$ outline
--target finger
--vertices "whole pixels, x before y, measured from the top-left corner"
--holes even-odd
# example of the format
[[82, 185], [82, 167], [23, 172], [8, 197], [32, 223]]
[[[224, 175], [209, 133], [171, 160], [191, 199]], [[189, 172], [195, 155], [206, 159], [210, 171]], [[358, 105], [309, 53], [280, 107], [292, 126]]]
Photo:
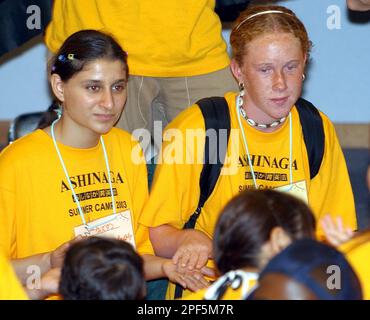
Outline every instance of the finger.
[[335, 230], [335, 225], [331, 216], [330, 215], [326, 215], [325, 219], [327, 227], [328, 227], [328, 229], [332, 231]]
[[208, 260], [208, 252], [204, 251], [199, 253], [198, 261], [196, 267], [198, 269], [200, 269], [206, 265]]
[[178, 264], [180, 259], [181, 259], [184, 254], [186, 253], [187, 249], [183, 247], [180, 247], [175, 253], [172, 259], [172, 260], [174, 264]]
[[344, 232], [343, 223], [343, 221], [341, 217], [339, 216], [336, 217], [337, 226], [337, 230], [342, 233]]
[[349, 238], [350, 238], [354, 236], [354, 231], [350, 228], [346, 228], [346, 232]]
[[326, 232], [328, 231], [329, 227], [328, 228], [327, 217], [325, 216], [320, 219], [320, 224], [323, 230]]
[[199, 290], [202, 288], [199, 285], [199, 281], [197, 280], [192, 276], [185, 276], [185, 280], [187, 288], [192, 291], [194, 292]]
[[173, 256], [172, 259], [173, 264], [177, 265], [178, 263], [178, 261], [182, 254], [182, 250], [180, 249], [178, 249]]
[[216, 275], [215, 270], [212, 268], [210, 268], [206, 266], [202, 268], [201, 267], [200, 271], [204, 276], [213, 277], [217, 276]]
[[188, 263], [190, 259], [191, 255], [190, 251], [185, 251], [181, 257], [180, 259], [179, 257], [179, 263], [183, 268], [187, 267]]
[[202, 288], [208, 287], [210, 283], [209, 283], [200, 273], [196, 275], [196, 279], [198, 280], [198, 286], [200, 286]]
[[171, 281], [179, 284], [185, 289], [187, 288], [187, 284], [185, 278], [185, 277], [178, 273], [175, 273], [172, 277]]
[[194, 269], [198, 263], [200, 255], [197, 253], [193, 253], [190, 255], [189, 262], [188, 260], [187, 266], [188, 270], [194, 270]]

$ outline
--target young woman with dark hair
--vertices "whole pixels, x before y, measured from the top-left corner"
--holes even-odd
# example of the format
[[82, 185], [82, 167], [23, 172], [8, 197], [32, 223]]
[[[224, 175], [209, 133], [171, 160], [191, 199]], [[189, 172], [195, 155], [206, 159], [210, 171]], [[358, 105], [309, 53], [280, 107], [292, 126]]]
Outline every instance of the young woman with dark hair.
[[[50, 64], [50, 86], [61, 107], [56, 118], [47, 126], [19, 139], [5, 149], [0, 156], [0, 246], [4, 247], [6, 255], [11, 259], [22, 282], [26, 283], [29, 273], [27, 268], [31, 265], [37, 265], [41, 274], [53, 267], [60, 267], [69, 240], [78, 235], [82, 237], [104, 233], [130, 242], [143, 257], [145, 262], [144, 267], [146, 280], [167, 276], [172, 280], [187, 286], [171, 261], [154, 256], [147, 228], [139, 224], [138, 220], [148, 196], [146, 165], [139, 144], [127, 132], [113, 127], [118, 120], [125, 105], [128, 72], [127, 55], [112, 37], [94, 30], [84, 30], [73, 34], [66, 40]], [[199, 289], [200, 283], [192, 288]]]

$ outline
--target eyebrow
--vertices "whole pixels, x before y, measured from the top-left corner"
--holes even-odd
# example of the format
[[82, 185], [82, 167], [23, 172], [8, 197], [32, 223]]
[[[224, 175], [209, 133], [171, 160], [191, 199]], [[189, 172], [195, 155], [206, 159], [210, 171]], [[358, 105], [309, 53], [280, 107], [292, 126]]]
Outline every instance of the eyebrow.
[[[261, 62], [263, 63], [252, 64], [256, 67], [259, 67], [274, 66], [274, 63], [266, 62]], [[299, 63], [301, 62], [297, 59], [294, 59], [289, 61], [285, 63], [284, 62], [284, 66], [292, 63]]]
[[121, 83], [122, 82], [126, 83], [127, 81], [127, 79], [124, 78], [116, 80], [113, 84]]
[[[82, 83], [86, 84], [101, 84], [102, 82], [101, 80], [97, 80], [89, 79], [91, 80], [87, 80]], [[126, 79], [122, 78], [117, 80], [112, 83], [113, 85], [119, 83], [126, 83], [127, 81]]]

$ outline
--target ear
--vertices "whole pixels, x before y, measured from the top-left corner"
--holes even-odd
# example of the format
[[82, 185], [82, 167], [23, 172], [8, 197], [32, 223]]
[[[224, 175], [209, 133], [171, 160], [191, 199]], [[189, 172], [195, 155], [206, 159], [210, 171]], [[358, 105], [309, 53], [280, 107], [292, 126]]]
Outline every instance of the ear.
[[230, 68], [231, 66], [231, 70], [234, 76], [238, 82], [239, 83], [244, 81], [241, 80], [243, 80], [241, 68], [236, 60], [233, 58], [231, 61]]
[[271, 232], [270, 235], [270, 243], [272, 251], [274, 255], [277, 254], [287, 247], [292, 241], [285, 231], [280, 227], [274, 227]]
[[59, 101], [64, 102], [64, 83], [58, 74], [52, 74], [50, 77], [50, 83], [52, 91], [55, 96]]
[[307, 54], [304, 54], [304, 65], [303, 63], [304, 67], [305, 68], [307, 64]]

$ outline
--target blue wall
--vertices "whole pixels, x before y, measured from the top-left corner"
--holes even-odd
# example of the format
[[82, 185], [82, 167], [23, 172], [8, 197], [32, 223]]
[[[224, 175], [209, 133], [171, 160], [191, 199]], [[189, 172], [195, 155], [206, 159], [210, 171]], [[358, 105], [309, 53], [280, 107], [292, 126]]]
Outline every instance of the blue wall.
[[23, 53], [11, 59], [0, 65], [0, 91], [1, 95], [0, 104], [0, 119], [12, 119], [21, 113], [45, 110], [49, 105], [51, 100], [49, 93], [46, 71], [46, 57], [47, 49], [42, 43], [38, 43]]
[[[343, 123], [369, 123], [370, 119], [370, 22], [364, 23], [353, 23], [349, 19], [344, 0], [293, 0], [289, 1], [275, 1], [276, 3], [292, 8], [305, 24], [308, 30], [310, 37], [314, 44], [311, 65], [306, 79], [304, 96], [310, 100], [329, 116], [333, 121]], [[0, 65], [0, 119], [11, 119], [21, 113], [46, 109], [50, 102], [46, 79], [46, 48], [41, 44], [37, 44], [23, 54], [5, 62]], [[333, 11], [326, 13], [330, 6], [339, 11], [339, 15]], [[224, 30], [224, 35], [228, 39], [228, 31]], [[331, 25], [340, 29], [330, 29]]]

